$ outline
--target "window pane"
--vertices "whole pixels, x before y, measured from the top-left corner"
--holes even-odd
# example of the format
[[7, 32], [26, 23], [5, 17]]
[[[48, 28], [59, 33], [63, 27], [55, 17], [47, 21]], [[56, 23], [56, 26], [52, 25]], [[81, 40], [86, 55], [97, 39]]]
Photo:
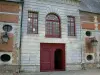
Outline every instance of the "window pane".
[[46, 21], [46, 35], [48, 35], [49, 37], [49, 35], [53, 37], [56, 37], [57, 35], [60, 36], [60, 27], [59, 23], [60, 25], [59, 21], [60, 22], [58, 18], [59, 17], [54, 14], [49, 14], [48, 16], [47, 14]]
[[55, 35], [59, 35], [59, 31], [60, 33], [59, 28], [59, 24], [57, 22], [53, 22], [53, 28], [54, 28], [53, 32]]
[[72, 21], [70, 26], [74, 26], [74, 23]]
[[74, 33], [74, 26], [71, 26], [71, 33]]
[[32, 17], [32, 13], [30, 11], [28, 14], [28, 17]]
[[68, 26], [70, 26], [70, 22], [68, 22]]
[[46, 18], [46, 20], [50, 20], [59, 21], [58, 17], [56, 15], [52, 14], [48, 15]]
[[33, 33], [32, 28], [32, 26], [29, 22], [27, 30], [28, 33]]
[[68, 36], [75, 36], [75, 18], [72, 16], [68, 16]]
[[38, 18], [36, 17], [38, 16], [35, 12], [33, 16], [34, 18]]
[[68, 17], [68, 21], [71, 21], [71, 18], [73, 17], [69, 16]]
[[73, 16], [71, 19], [70, 17], [71, 22], [75, 21], [74, 20]]
[[[28, 12], [28, 21], [27, 32], [30, 34], [34, 33], [37, 34], [38, 32], [38, 13], [34, 12]], [[35, 18], [34, 19], [34, 17], [35, 17]]]
[[72, 27], [68, 26], [68, 34], [70, 37], [71, 28]]

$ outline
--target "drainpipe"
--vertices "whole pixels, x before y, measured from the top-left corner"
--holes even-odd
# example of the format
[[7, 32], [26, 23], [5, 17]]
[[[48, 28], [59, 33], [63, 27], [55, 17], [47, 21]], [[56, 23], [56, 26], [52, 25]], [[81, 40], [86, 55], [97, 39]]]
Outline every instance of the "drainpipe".
[[21, 20], [20, 25], [21, 23], [20, 28], [20, 39], [19, 52], [19, 73], [21, 69], [21, 51], [22, 39], [22, 28], [23, 16], [23, 12], [24, 0], [21, 0]]
[[[82, 31], [81, 20], [80, 21], [80, 34], [81, 46], [81, 66], [83, 62], [83, 44], [82, 35]], [[79, 9], [79, 17], [81, 13], [81, 12]]]

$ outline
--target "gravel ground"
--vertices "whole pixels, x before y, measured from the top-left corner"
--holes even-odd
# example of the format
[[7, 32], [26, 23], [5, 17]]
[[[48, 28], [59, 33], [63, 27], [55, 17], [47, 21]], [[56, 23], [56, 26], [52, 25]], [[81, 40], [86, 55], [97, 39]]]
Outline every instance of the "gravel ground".
[[90, 70], [83, 70], [69, 71], [63, 71], [49, 72], [28, 72], [14, 73], [10, 73], [8, 72], [4, 73], [0, 73], [0, 75], [100, 75], [100, 69], [94, 69]]

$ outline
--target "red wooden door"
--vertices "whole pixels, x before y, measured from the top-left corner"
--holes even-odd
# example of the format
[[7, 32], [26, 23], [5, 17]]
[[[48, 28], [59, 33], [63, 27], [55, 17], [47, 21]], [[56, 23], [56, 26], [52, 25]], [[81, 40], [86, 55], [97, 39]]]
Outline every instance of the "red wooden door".
[[62, 60], [62, 68], [63, 66], [62, 70], [66, 69], [65, 68], [65, 54], [64, 49], [65, 51], [65, 45], [63, 44], [64, 45], [60, 44], [53, 44], [41, 43], [40, 46], [40, 71], [54, 71], [55, 70], [54, 65], [55, 67], [54, 60], [54, 54], [56, 49], [63, 49]]
[[52, 49], [51, 50], [50, 46], [42, 44], [41, 43], [41, 47], [39, 48], [41, 48], [40, 53], [40, 71], [50, 71], [52, 69], [51, 65], [52, 65], [51, 61], [51, 57]]

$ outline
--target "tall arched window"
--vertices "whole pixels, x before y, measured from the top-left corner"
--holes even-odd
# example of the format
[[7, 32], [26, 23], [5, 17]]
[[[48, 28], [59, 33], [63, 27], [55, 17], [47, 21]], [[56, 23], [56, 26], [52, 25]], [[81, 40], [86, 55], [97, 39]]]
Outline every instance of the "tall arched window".
[[60, 20], [58, 16], [58, 15], [51, 13], [47, 15], [46, 18], [46, 28], [45, 26], [46, 30], [45, 28], [46, 37], [51, 37], [60, 38], [61, 36], [61, 31], [60, 24]]

